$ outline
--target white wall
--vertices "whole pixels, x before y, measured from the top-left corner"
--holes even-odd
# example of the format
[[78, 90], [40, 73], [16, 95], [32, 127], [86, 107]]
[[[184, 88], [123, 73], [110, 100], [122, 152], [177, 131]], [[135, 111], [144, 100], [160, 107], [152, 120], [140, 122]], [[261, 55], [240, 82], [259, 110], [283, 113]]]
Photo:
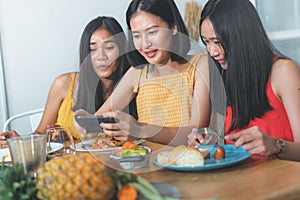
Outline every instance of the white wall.
[[[48, 92], [52, 82], [57, 75], [68, 72], [78, 70], [79, 48], [79, 40], [84, 27], [90, 20], [100, 15], [108, 15], [113, 16], [120, 22], [124, 29], [126, 29], [125, 13], [130, 0], [24, 0], [0, 0], [0, 32], [2, 39], [3, 61], [6, 74], [6, 82], [8, 94], [8, 102], [9, 116], [22, 112], [30, 110], [44, 107]], [[3, 113], [1, 91], [0, 92], [0, 108], [2, 112], [0, 114], [0, 127], [3, 127]], [[188, 0], [175, 0], [183, 13], [184, 5]], [[19, 131], [30, 131], [22, 126]], [[199, 0], [199, 3], [206, 2], [206, 0]]]
[[[79, 40], [84, 27], [90, 20], [100, 15], [111, 15], [118, 19], [123, 26], [126, 24], [124, 19], [126, 7], [128, 6], [129, 0], [87, 0], [89, 1], [78, 0], [0, 0], [0, 28], [2, 40], [3, 59], [6, 75], [6, 82], [8, 94], [9, 115], [15, 114], [29, 110], [43, 107], [45, 103], [50, 86], [54, 78], [58, 75], [67, 72], [78, 70], [79, 48]], [[1, 128], [3, 124], [3, 120], [1, 115], [0, 121]]]

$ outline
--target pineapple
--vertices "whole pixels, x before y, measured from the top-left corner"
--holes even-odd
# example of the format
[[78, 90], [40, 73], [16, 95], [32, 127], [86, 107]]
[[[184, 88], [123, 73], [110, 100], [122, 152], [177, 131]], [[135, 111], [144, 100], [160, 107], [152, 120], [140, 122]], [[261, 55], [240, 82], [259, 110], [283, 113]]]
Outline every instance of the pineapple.
[[114, 179], [108, 174], [110, 170], [98, 160], [97, 160], [90, 154], [86, 153], [84, 154], [63, 156], [54, 158], [46, 163], [44, 167], [39, 169], [38, 172], [36, 187], [38, 190], [38, 199], [53, 199], [57, 200], [62, 199], [66, 200], [71, 199], [93, 199], [108, 200], [112, 198], [116, 191], [116, 184]]

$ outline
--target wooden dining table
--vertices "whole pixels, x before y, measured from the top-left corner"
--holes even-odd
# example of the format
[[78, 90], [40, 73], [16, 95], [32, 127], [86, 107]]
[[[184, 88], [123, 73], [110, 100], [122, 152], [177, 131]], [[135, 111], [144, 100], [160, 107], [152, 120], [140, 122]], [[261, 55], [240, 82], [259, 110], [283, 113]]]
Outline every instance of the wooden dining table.
[[[245, 200], [249, 199], [254, 200], [266, 199], [279, 200], [300, 199], [300, 162], [287, 161], [278, 159], [271, 158], [252, 155], [252, 156], [241, 162], [225, 168], [202, 171], [178, 171], [162, 168], [141, 173], [139, 174], [148, 180], [148, 181], [168, 184], [174, 186], [180, 191], [182, 199], [191, 200], [213, 199], [218, 200]], [[159, 151], [164, 145], [147, 141], [143, 144], [150, 147], [151, 147], [153, 151]]]

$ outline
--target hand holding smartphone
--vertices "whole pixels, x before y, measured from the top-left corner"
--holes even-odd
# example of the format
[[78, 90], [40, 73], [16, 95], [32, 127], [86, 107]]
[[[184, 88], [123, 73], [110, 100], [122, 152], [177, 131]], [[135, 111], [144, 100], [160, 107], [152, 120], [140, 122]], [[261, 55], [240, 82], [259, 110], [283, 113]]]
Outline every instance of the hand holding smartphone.
[[101, 116], [87, 115], [89, 116], [75, 116], [75, 119], [79, 125], [85, 128], [86, 128], [87, 132], [103, 132], [103, 130], [100, 126], [101, 121], [102, 122], [107, 123], [116, 123], [116, 120], [113, 118], [109, 118]]

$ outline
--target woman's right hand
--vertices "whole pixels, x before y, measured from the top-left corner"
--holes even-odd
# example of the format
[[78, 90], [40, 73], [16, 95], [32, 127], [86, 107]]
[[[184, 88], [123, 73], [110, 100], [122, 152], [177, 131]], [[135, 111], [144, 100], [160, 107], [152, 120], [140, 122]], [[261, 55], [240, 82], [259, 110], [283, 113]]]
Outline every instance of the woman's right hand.
[[197, 130], [195, 127], [193, 130], [192, 128], [192, 132], [188, 135], [188, 146], [198, 146], [202, 145], [204, 141], [204, 137], [200, 134], [197, 134]]
[[115, 111], [113, 111], [107, 112], [102, 115], [105, 117], [110, 117], [115, 119], [119, 122], [115, 123], [102, 123], [100, 124], [103, 129], [104, 133], [113, 137], [118, 140], [124, 141], [128, 140], [128, 138], [130, 135], [137, 138], [140, 138], [141, 136], [139, 133], [141, 132], [141, 128], [139, 127], [138, 123], [131, 115], [119, 110]]
[[7, 139], [12, 138], [19, 136], [19, 134], [14, 130], [6, 132], [0, 132], [0, 148], [8, 148], [8, 146]]

